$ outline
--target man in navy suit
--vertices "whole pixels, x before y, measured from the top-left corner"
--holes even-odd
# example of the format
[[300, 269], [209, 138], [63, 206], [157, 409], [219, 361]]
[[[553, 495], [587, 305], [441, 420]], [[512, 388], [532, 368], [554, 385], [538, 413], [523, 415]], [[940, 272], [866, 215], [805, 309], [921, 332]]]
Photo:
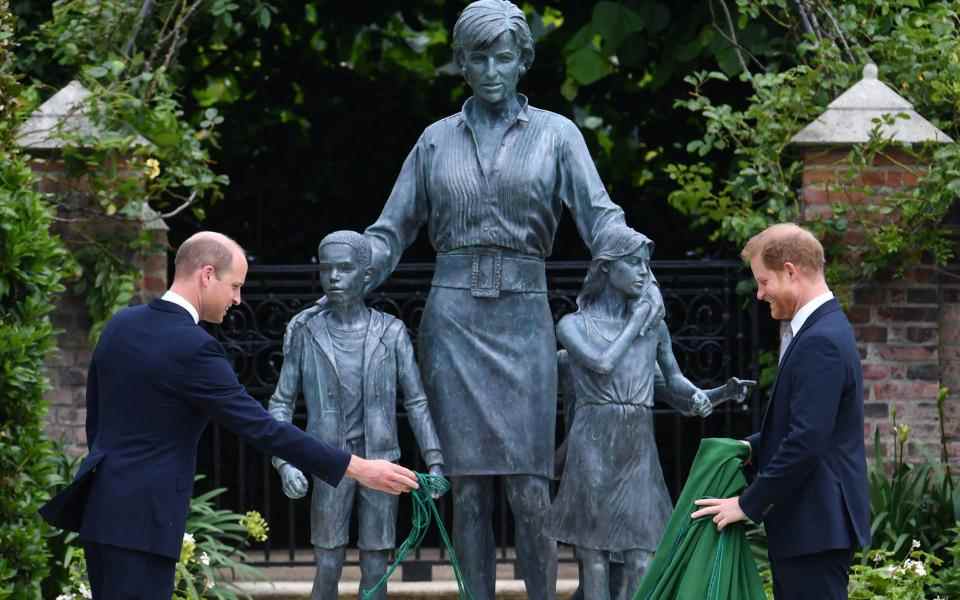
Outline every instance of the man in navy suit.
[[72, 483], [40, 510], [52, 525], [78, 533], [85, 552], [94, 600], [171, 599], [175, 564], [179, 557], [192, 490], [199, 437], [211, 419], [233, 431], [262, 452], [277, 456], [335, 487], [345, 475], [370, 488], [396, 494], [418, 487], [413, 472], [385, 460], [366, 460], [320, 442], [289, 423], [277, 422], [239, 383], [221, 345], [197, 324], [200, 319], [219, 324], [231, 306], [239, 303], [248, 265], [240, 245], [220, 233], [200, 232], [183, 243], [176, 254], [174, 283], [159, 301], [120, 310], [105, 327], [95, 350], [88, 374], [86, 426], [89, 452]]
[[870, 544], [869, 502], [863, 434], [864, 430], [862, 375], [859, 354], [852, 328], [826, 284], [823, 271], [824, 257], [822, 245], [809, 231], [790, 223], [774, 225], [749, 240], [741, 255], [749, 262], [758, 286], [757, 299], [769, 302], [772, 318], [790, 322], [784, 336], [793, 339], [783, 346], [778, 375], [760, 431], [747, 438], [757, 476], [738, 498], [697, 500], [700, 508], [691, 517], [711, 516], [719, 529], [746, 518], [766, 524], [776, 600], [830, 600], [847, 598], [848, 573], [853, 551]]

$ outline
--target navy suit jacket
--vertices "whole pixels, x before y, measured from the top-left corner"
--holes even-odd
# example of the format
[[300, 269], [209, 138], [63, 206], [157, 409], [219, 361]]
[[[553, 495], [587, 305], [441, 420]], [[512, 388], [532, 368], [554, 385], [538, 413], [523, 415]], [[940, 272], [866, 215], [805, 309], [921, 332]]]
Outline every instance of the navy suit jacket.
[[836, 300], [829, 300], [810, 315], [785, 352], [760, 432], [749, 437], [757, 476], [740, 497], [741, 509], [755, 522], [763, 521], [766, 526], [771, 559], [786, 558], [845, 548], [864, 547], [870, 543], [869, 501], [864, 442], [863, 389], [861, 363], [852, 328]]
[[276, 455], [334, 486], [343, 478], [350, 455], [315, 439], [290, 424], [278, 422], [241, 386], [220, 344], [195, 322], [185, 309], [170, 302], [156, 300], [150, 304], [126, 308], [113, 317], [101, 335], [88, 372], [86, 428], [89, 452], [72, 483], [42, 508], [40, 513], [53, 525], [80, 533], [80, 539], [157, 554], [174, 559], [179, 557], [193, 485], [199, 439], [210, 418], [224, 426], [264, 453]]

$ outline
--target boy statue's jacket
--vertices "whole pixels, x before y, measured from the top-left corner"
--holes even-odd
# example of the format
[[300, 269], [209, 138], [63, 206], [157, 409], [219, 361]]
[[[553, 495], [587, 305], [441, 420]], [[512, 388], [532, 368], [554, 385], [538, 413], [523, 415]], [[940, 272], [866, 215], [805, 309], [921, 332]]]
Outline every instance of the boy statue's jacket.
[[[365, 458], [396, 461], [400, 456], [396, 414], [398, 383], [402, 391], [407, 417], [428, 467], [443, 462], [438, 439], [430, 414], [411, 342], [403, 322], [392, 316], [369, 308], [369, 317], [363, 352], [363, 419]], [[269, 411], [277, 420], [291, 422], [297, 396], [302, 391], [307, 409], [307, 431], [324, 442], [345, 449], [346, 440], [341, 411], [341, 389], [333, 343], [327, 327], [327, 310], [320, 311], [304, 320], [294, 317], [286, 331], [284, 343], [284, 361], [279, 380], [269, 403]], [[273, 462], [278, 470], [284, 460], [274, 457]]]

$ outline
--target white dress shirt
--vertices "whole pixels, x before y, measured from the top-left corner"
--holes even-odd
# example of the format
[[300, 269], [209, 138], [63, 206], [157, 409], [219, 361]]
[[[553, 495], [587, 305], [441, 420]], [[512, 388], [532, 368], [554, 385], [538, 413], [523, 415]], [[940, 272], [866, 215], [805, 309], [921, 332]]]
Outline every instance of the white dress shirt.
[[794, 336], [798, 333], [808, 318], [821, 306], [830, 300], [834, 298], [833, 292], [827, 291], [811, 300], [799, 309], [791, 321], [791, 329]]
[[178, 305], [188, 311], [195, 323], [199, 323], [199, 315], [197, 309], [186, 299], [172, 290], [168, 290], [161, 296], [161, 300], [167, 301]]

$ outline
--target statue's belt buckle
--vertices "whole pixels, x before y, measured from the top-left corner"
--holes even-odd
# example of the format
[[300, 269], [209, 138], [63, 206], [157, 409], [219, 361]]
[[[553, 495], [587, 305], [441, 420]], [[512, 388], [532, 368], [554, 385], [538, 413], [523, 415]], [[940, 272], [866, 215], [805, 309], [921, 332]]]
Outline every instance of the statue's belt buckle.
[[478, 298], [499, 298], [502, 282], [502, 253], [498, 251], [478, 251], [473, 254], [472, 261], [471, 296]]

